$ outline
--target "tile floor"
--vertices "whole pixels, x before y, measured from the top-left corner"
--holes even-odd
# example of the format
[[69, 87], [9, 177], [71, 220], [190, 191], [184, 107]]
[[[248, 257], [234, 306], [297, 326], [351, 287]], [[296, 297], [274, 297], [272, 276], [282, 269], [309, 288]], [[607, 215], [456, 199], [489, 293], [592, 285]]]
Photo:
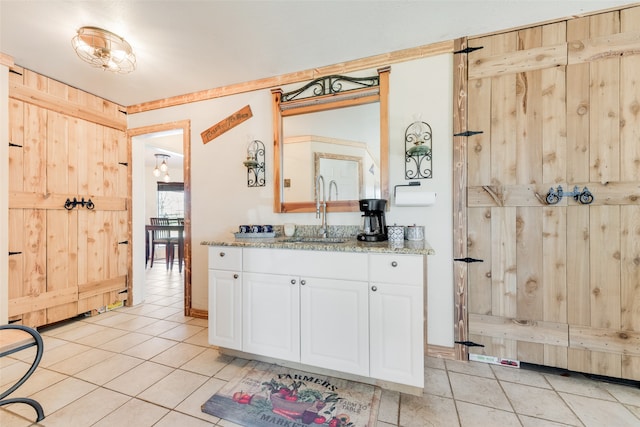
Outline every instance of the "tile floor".
[[[34, 397], [43, 405], [47, 417], [39, 424], [33, 424], [36, 415], [30, 406], [15, 404], [0, 408], [0, 426], [5, 427], [40, 425], [50, 427], [116, 426], [155, 427], [180, 426], [234, 426], [234, 424], [201, 412], [200, 406], [248, 362], [221, 355], [207, 343], [207, 321], [182, 316], [182, 275], [175, 269], [167, 273], [162, 262], [147, 271], [147, 301], [139, 306], [120, 309], [41, 330], [45, 343], [45, 354], [37, 371], [15, 395]], [[577, 374], [565, 376], [539, 370], [506, 368], [479, 363], [427, 358], [426, 363], [426, 389], [421, 397], [383, 390], [377, 425], [381, 427], [396, 426], [416, 427], [421, 426], [588, 426], [640, 426], [640, 389], [637, 384], [622, 385], [592, 380]], [[0, 359], [0, 384], [8, 384], [27, 369], [28, 351], [23, 352]]]

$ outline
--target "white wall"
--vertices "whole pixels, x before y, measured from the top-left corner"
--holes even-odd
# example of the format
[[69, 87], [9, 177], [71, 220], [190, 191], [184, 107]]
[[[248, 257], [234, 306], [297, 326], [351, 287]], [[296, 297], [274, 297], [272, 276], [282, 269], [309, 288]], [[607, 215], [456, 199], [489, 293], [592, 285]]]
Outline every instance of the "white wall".
[[[240, 223], [261, 223], [280, 224], [291, 222], [299, 224], [317, 224], [314, 213], [292, 214], [277, 214], [273, 212], [273, 163], [271, 93], [268, 89], [254, 92], [137, 114], [129, 115], [129, 127], [133, 128], [188, 119], [191, 123], [191, 142], [192, 282], [193, 308], [207, 310], [207, 250], [200, 242], [209, 240], [228, 239]], [[433, 345], [453, 346], [452, 208], [452, 55], [447, 54], [439, 56], [392, 65], [390, 79], [390, 187], [408, 182], [404, 179], [404, 131], [418, 113], [433, 128], [434, 179], [422, 180], [423, 188], [439, 193], [437, 203], [432, 207], [396, 207], [391, 204], [388, 214], [388, 223], [425, 225], [427, 238], [438, 254], [429, 258], [428, 279], [428, 342]], [[266, 147], [266, 187], [248, 188], [246, 184], [246, 168], [241, 164], [246, 156], [246, 142], [249, 138], [262, 140]], [[252, 108], [253, 117], [204, 145], [200, 133], [248, 104]], [[330, 225], [360, 225], [360, 212], [346, 213], [329, 213], [328, 220]]]

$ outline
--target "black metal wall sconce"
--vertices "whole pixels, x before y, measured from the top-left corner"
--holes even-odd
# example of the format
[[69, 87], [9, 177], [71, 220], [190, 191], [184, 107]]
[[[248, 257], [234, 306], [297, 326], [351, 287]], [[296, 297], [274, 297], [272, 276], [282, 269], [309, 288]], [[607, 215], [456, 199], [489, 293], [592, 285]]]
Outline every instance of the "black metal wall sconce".
[[74, 209], [76, 206], [80, 205], [81, 207], [85, 207], [89, 210], [93, 210], [95, 206], [93, 202], [89, 198], [86, 202], [83, 196], [79, 202], [74, 196], [73, 200], [67, 199], [64, 205], [64, 209], [70, 210]]
[[247, 155], [246, 159], [243, 163], [247, 170], [247, 187], [265, 187], [265, 144], [258, 140], [252, 140], [247, 147]]
[[405, 179], [425, 179], [432, 178], [432, 129], [428, 123], [421, 121], [415, 121], [408, 126], [405, 132]]
[[552, 205], [557, 204], [564, 197], [573, 197], [575, 201], [576, 201], [582, 204], [590, 204], [595, 200], [593, 195], [586, 186], [581, 192], [578, 186], [574, 186], [573, 192], [564, 193], [562, 186], [558, 185], [557, 189], [555, 191], [552, 187], [547, 194], [546, 199], [547, 204]]

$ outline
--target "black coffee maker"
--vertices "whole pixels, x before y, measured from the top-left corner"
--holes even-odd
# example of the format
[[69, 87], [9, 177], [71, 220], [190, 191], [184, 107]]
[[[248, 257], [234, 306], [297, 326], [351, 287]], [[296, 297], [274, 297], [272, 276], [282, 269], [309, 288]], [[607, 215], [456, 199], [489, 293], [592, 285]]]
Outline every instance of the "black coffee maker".
[[362, 212], [363, 221], [362, 232], [356, 236], [359, 241], [371, 242], [384, 241], [388, 240], [387, 233], [387, 229], [385, 219], [385, 209], [387, 201], [383, 199], [361, 199], [359, 202], [360, 211]]

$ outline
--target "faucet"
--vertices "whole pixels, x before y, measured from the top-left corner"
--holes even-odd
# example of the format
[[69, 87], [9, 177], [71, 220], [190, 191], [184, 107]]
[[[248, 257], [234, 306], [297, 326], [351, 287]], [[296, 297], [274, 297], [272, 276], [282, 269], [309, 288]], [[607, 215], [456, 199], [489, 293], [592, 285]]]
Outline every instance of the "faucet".
[[331, 180], [329, 184], [329, 199], [327, 200], [331, 201], [332, 200], [331, 196], [332, 192], [331, 191], [332, 187], [335, 187], [335, 200], [338, 200], [338, 188], [337, 183], [335, 180]]
[[[327, 204], [326, 198], [325, 183], [324, 178], [320, 173], [316, 179], [316, 218], [321, 218], [321, 227], [319, 231], [319, 235], [323, 238], [327, 238], [327, 227], [326, 212]], [[322, 189], [320, 189], [320, 182], [321, 184]], [[320, 210], [322, 205], [322, 211]]]

